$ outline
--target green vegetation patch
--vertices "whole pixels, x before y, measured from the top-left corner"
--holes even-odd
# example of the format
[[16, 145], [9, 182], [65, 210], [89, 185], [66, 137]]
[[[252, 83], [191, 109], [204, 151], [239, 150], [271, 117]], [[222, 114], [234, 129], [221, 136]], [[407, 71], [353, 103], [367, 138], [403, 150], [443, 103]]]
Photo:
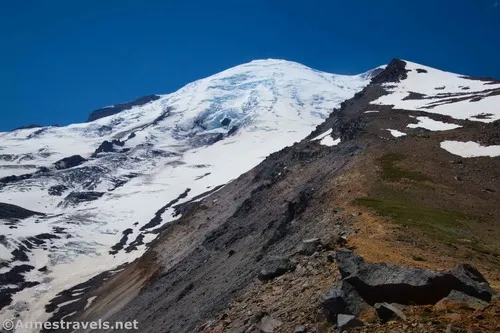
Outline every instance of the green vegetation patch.
[[432, 179], [423, 174], [419, 172], [411, 171], [406, 170], [397, 165], [397, 162], [404, 160], [405, 156], [401, 154], [394, 153], [390, 153], [378, 158], [382, 169], [382, 179], [389, 181], [398, 181], [405, 178], [411, 180], [419, 182], [428, 181], [432, 181]]
[[391, 218], [395, 222], [401, 225], [415, 227], [419, 228], [433, 236], [439, 236], [439, 238], [445, 238], [452, 240], [463, 237], [468, 234], [468, 230], [467, 223], [478, 219], [479, 218], [458, 212], [437, 209], [419, 206], [392, 200], [380, 200], [368, 198], [357, 198], [355, 203], [375, 210], [378, 215]]

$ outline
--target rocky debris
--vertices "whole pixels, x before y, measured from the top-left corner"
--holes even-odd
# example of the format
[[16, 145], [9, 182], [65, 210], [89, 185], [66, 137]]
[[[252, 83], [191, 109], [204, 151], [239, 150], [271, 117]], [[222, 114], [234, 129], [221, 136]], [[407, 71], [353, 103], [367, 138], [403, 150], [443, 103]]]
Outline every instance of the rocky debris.
[[101, 118], [107, 117], [121, 112], [130, 109], [135, 106], [140, 106], [159, 99], [161, 97], [157, 95], [150, 95], [141, 97], [131, 102], [120, 104], [115, 105], [95, 110], [89, 115], [88, 122], [91, 122]]
[[326, 250], [335, 250], [346, 245], [347, 245], [347, 237], [336, 234], [335, 235], [329, 236], [322, 240], [322, 244]]
[[407, 320], [407, 319], [404, 313], [399, 309], [398, 309], [397, 305], [393, 304], [385, 303], [376, 303], [374, 306], [375, 309], [379, 318], [380, 318], [382, 322], [385, 322], [399, 318], [405, 321]]
[[62, 170], [71, 168], [80, 165], [86, 161], [86, 159], [79, 155], [72, 155], [74, 156], [67, 157], [60, 160], [54, 163], [56, 169], [58, 170]]
[[285, 258], [274, 258], [267, 261], [262, 267], [257, 277], [262, 281], [266, 281], [271, 280], [279, 276], [291, 271], [295, 269], [296, 265], [289, 260]]
[[57, 206], [72, 204], [72, 205], [76, 205], [83, 202], [93, 201], [98, 199], [104, 195], [106, 193], [102, 192], [97, 192], [90, 191], [86, 192], [72, 192], [67, 196], [66, 197], [63, 202], [59, 203], [59, 205]]
[[315, 238], [311, 239], [305, 240], [299, 245], [297, 250], [298, 254], [309, 256], [314, 254], [321, 246], [321, 240], [318, 238]]
[[0, 219], [24, 219], [36, 215], [43, 216], [46, 215], [42, 213], [29, 210], [23, 208], [15, 205], [4, 203], [0, 203]]
[[441, 300], [435, 304], [435, 308], [439, 310], [455, 309], [468, 308], [476, 310], [483, 310], [490, 305], [489, 303], [474, 297], [468, 295], [460, 291], [452, 290], [449, 295]]
[[61, 196], [65, 190], [66, 191], [68, 188], [68, 187], [64, 185], [53, 185], [55, 186], [51, 186], [48, 190], [48, 194], [54, 196]]
[[492, 299], [494, 292], [479, 271], [467, 264], [462, 264], [445, 273], [415, 268], [403, 267], [385, 263], [367, 263], [359, 256], [348, 250], [339, 250], [334, 252], [334, 258], [342, 278], [341, 282], [322, 295], [321, 300], [324, 313], [330, 321], [334, 321], [336, 315], [345, 314], [359, 316], [366, 311], [367, 307], [373, 306], [383, 322], [395, 317], [406, 318], [398, 306], [388, 303], [393, 303], [405, 305], [433, 305], [442, 299], [441, 306], [445, 306], [451, 302], [462, 302], [468, 306], [480, 308]]
[[204, 134], [200, 134], [195, 136], [191, 138], [190, 143], [192, 145], [195, 147], [208, 146], [213, 144], [224, 139], [224, 135], [221, 133], [208, 133]]
[[353, 315], [339, 314], [337, 317], [337, 328], [339, 332], [344, 332], [344, 330], [350, 329], [352, 328], [364, 326], [363, 322]]
[[261, 332], [266, 333], [272, 333], [279, 327], [283, 324], [281, 321], [269, 316], [264, 316], [261, 320], [259, 324], [257, 326], [260, 330]]

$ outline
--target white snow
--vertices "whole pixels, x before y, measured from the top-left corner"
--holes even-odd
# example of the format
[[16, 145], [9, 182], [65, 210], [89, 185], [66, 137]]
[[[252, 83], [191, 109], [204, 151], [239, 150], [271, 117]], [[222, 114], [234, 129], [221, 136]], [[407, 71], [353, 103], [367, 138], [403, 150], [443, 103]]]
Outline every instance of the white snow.
[[327, 146], [333, 146], [338, 145], [341, 141], [341, 139], [339, 138], [334, 140], [331, 136], [327, 135], [329, 136], [325, 136], [320, 142], [320, 144]]
[[407, 134], [403, 132], [393, 129], [387, 129], [391, 134], [393, 136], [397, 138], [398, 137], [406, 136]]
[[[156, 211], [190, 188], [188, 195], [177, 203], [182, 203], [215, 187], [227, 183], [255, 166], [271, 153], [304, 138], [344, 100], [351, 97], [369, 83], [370, 77], [366, 74], [347, 76], [320, 72], [296, 63], [270, 59], [250, 62], [189, 84], [172, 94], [162, 95], [160, 99], [93, 122], [60, 127], [48, 127], [0, 133], [0, 156], [8, 156], [0, 161], [0, 177], [12, 175], [5, 170], [9, 168], [26, 168], [29, 173], [41, 166], [52, 169], [50, 176], [36, 177], [7, 185], [0, 190], [0, 201], [17, 205], [27, 209], [48, 213], [48, 217], [34, 217], [21, 221], [16, 230], [0, 223], [0, 233], [6, 236], [8, 247], [0, 245], [0, 259], [11, 260], [10, 253], [21, 240], [42, 233], [51, 233], [54, 227], [63, 227], [69, 238], [62, 234], [61, 238], [48, 241], [46, 249], [37, 249], [29, 254], [30, 262], [36, 268], [29, 273], [30, 280], [42, 282], [37, 286], [23, 290], [13, 296], [14, 302], [30, 302], [30, 311], [19, 314], [23, 320], [42, 321], [49, 317], [43, 308], [57, 293], [87, 280], [93, 276], [135, 259], [145, 251], [144, 245], [129, 253], [122, 250], [114, 255], [109, 255], [110, 247], [119, 242], [125, 229], [132, 229], [125, 247], [143, 233], [140, 228], [153, 218]], [[66, 196], [73, 191], [98, 191], [106, 193], [99, 199], [74, 205], [61, 204]], [[110, 141], [116, 139], [122, 141], [127, 152], [102, 154], [97, 158], [90, 158], [95, 149], [105, 140]], [[55, 171], [52, 164], [58, 160], [76, 154], [88, 159], [86, 163], [68, 170]], [[55, 185], [64, 185], [69, 188], [61, 196], [48, 195], [48, 189]], [[331, 130], [318, 138], [321, 144], [332, 145], [339, 143], [330, 136]], [[202, 143], [204, 138], [222, 133], [224, 139], [210, 145]], [[174, 220], [172, 207], [162, 213], [162, 225]], [[116, 179], [124, 179], [131, 174], [137, 175], [122, 186], [113, 190]], [[0, 311], [0, 318], [10, 318], [14, 312], [7, 308]], [[144, 243], [151, 241], [156, 235], [149, 233], [144, 235]], [[225, 117], [231, 120], [229, 126], [224, 127], [220, 124]], [[234, 125], [238, 130], [231, 135], [226, 134]], [[42, 273], [36, 269], [47, 266], [49, 271]], [[80, 171], [84, 175], [75, 178]], [[133, 132], [135, 137], [128, 139]]]
[[323, 133], [319, 135], [312, 139], [310, 140], [312, 141], [316, 141], [322, 139], [327, 136], [328, 136], [332, 133], [332, 129], [330, 127], [330, 129]]
[[431, 131], [443, 131], [450, 130], [462, 127], [463, 126], [443, 122], [434, 120], [428, 117], [416, 117], [419, 123], [415, 124], [410, 124], [406, 127], [411, 128], [418, 128], [418, 127], [427, 129]]
[[470, 157], [480, 157], [484, 156], [495, 157], [500, 156], [500, 145], [484, 146], [472, 141], [465, 142], [455, 141], [444, 141], [440, 143], [440, 147], [455, 155], [467, 158]]
[[[396, 109], [415, 110], [450, 116], [456, 119], [464, 119], [483, 122], [492, 122], [500, 118], [500, 95], [490, 96], [474, 102], [469, 101], [475, 97], [484, 97], [494, 89], [500, 89], [500, 84], [493, 84], [483, 81], [465, 78], [460, 75], [439, 70], [407, 61], [406, 69], [410, 71], [407, 78], [398, 83], [385, 83], [386, 88], [390, 93], [379, 98], [371, 103], [378, 105], [393, 105]], [[405, 99], [411, 92], [425, 95], [423, 99]], [[450, 101], [454, 98], [468, 98], [462, 101]], [[483, 113], [491, 116], [482, 118], [475, 118]], [[428, 73], [418, 73], [416, 69], [424, 69]]]
[[368, 114], [369, 113], [379, 113], [379, 111], [372, 111], [368, 110], [370, 111], [365, 111], [363, 112]]

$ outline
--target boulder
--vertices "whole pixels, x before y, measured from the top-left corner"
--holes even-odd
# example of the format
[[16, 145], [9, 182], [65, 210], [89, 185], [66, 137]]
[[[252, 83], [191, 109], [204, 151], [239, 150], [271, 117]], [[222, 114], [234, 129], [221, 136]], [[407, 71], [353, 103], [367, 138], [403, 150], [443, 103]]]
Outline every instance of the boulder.
[[461, 291], [469, 295], [489, 302], [494, 292], [484, 278], [476, 269], [469, 265], [459, 265], [449, 272], [443, 273], [422, 269], [405, 267], [384, 263], [366, 264], [361, 257], [348, 250], [341, 250], [335, 252], [335, 259], [342, 277], [345, 281], [349, 283], [366, 302], [372, 305], [381, 302], [404, 304], [431, 305], [445, 297], [453, 290]]
[[322, 305], [325, 316], [332, 322], [335, 320], [338, 314], [348, 314], [358, 316], [367, 311], [370, 307], [359, 295], [355, 289], [348, 283], [342, 280], [339, 284], [333, 287], [327, 292], [319, 297]]
[[305, 240], [299, 245], [297, 250], [299, 254], [309, 256], [313, 254], [318, 250], [321, 245], [321, 242], [319, 238], [315, 238], [311, 239]]
[[339, 332], [344, 332], [344, 330], [350, 329], [352, 328], [364, 326], [363, 322], [353, 315], [339, 314], [337, 317], [337, 328]]
[[294, 333], [306, 333], [307, 331], [306, 327], [302, 325], [298, 325], [300, 326], [296, 326], [294, 330]]
[[261, 320], [259, 324], [257, 325], [261, 332], [266, 333], [273, 333], [276, 329], [282, 325], [281, 321], [269, 316], [264, 316]]
[[262, 281], [267, 281], [275, 278], [295, 269], [296, 265], [289, 260], [285, 258], [274, 258], [266, 262], [262, 267], [259, 273], [258, 278]]
[[398, 308], [398, 305], [386, 303], [385, 302], [383, 303], [376, 303], [374, 306], [378, 316], [381, 320], [384, 323], [388, 321], [393, 320], [396, 318], [399, 318], [405, 321], [406, 321], [406, 317], [402, 311]]
[[458, 281], [453, 281], [455, 286], [459, 288], [454, 288], [455, 290], [464, 292], [464, 293], [482, 300], [489, 302], [495, 293], [488, 283], [484, 277], [476, 268], [469, 264], [460, 264], [447, 273], [451, 280], [452, 278]]

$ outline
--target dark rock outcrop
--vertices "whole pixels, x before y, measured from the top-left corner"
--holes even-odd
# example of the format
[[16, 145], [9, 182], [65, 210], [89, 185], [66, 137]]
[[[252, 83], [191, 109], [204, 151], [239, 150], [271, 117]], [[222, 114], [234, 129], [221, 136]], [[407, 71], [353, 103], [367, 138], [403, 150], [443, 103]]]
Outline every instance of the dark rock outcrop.
[[33, 175], [31, 174], [25, 174], [17, 176], [15, 175], [0, 178], [0, 184], [5, 184], [20, 181], [32, 178]]
[[119, 140], [114, 140], [110, 141], [104, 140], [101, 144], [94, 152], [91, 156], [93, 158], [97, 157], [99, 153], [115, 152], [117, 151], [115, 147], [123, 147], [125, 143]]
[[71, 168], [80, 165], [86, 161], [86, 159], [79, 155], [72, 155], [74, 156], [67, 157], [60, 160], [54, 163], [56, 169], [58, 170], [62, 170]]
[[[97, 192], [90, 191], [86, 192], [73, 192], [68, 195], [64, 200], [64, 205], [65, 204], [71, 204], [76, 205], [82, 202], [84, 202], [93, 201], [98, 199], [104, 195], [104, 193], [102, 192]], [[63, 204], [63, 203], [58, 204], [60, 205]]]
[[262, 267], [259, 273], [258, 278], [262, 281], [267, 281], [275, 278], [295, 269], [296, 265], [289, 260], [284, 258], [275, 258], [266, 262]]
[[391, 82], [399, 82], [407, 78], [407, 74], [408, 70], [406, 70], [406, 62], [399, 59], [393, 59], [387, 66], [384, 71], [383, 71], [372, 79], [371, 83], [377, 84]]
[[135, 106], [140, 106], [159, 99], [161, 97], [157, 95], [149, 95], [137, 99], [131, 102], [120, 104], [115, 105], [95, 110], [90, 115], [87, 122], [91, 122], [101, 118], [107, 117], [121, 112], [130, 109]]
[[42, 213], [29, 210], [23, 208], [15, 205], [4, 203], [0, 203], [0, 219], [24, 219], [33, 216], [38, 215], [43, 216], [46, 215]]

